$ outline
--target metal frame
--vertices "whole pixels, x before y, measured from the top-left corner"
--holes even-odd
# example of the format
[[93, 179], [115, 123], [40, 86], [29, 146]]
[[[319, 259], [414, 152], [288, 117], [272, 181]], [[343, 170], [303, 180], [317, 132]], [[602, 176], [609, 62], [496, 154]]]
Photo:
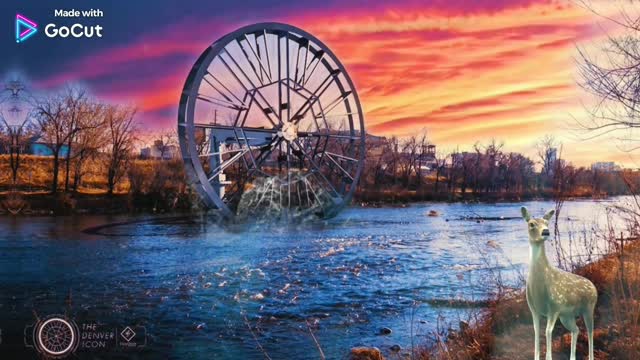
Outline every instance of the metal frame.
[[[333, 205], [331, 211], [323, 213], [325, 217], [333, 216], [351, 200], [364, 167], [365, 147], [364, 117], [355, 87], [344, 67], [330, 49], [314, 36], [298, 28], [283, 23], [259, 23], [240, 28], [220, 38], [203, 52], [193, 66], [185, 82], [179, 105], [178, 130], [181, 152], [190, 181], [208, 207], [219, 208], [225, 217], [234, 217], [235, 211], [222, 192], [220, 176], [229, 165], [239, 164], [250, 181], [256, 177], [270, 177], [264, 167], [265, 161], [277, 151], [286, 159], [286, 177], [281, 177], [288, 188], [288, 200], [290, 205], [292, 185], [300, 180], [291, 180], [291, 162], [295, 153], [302, 169], [306, 166], [304, 173], [305, 183], [313, 176], [319, 185], [332, 194]], [[198, 106], [219, 107], [237, 112], [232, 125], [222, 125], [195, 118]], [[219, 141], [218, 134], [234, 149], [222, 152], [217, 144], [209, 144], [204, 154], [196, 141], [196, 130], [202, 131], [207, 141]], [[264, 118], [272, 128], [246, 126], [247, 118], [253, 108], [259, 108]], [[331, 116], [340, 116], [347, 123], [348, 131], [331, 129], [330, 120]], [[316, 131], [299, 131], [297, 126], [310, 115]], [[231, 84], [224, 82], [220, 75], [229, 75], [245, 94], [233, 93]], [[231, 53], [231, 43], [238, 46], [245, 61], [240, 63]], [[277, 88], [277, 95], [268, 100], [263, 91], [272, 86]], [[201, 94], [200, 89], [202, 85], [217, 92], [217, 97]], [[304, 99], [303, 103], [297, 111], [293, 110], [292, 96]], [[338, 142], [341, 154], [327, 150], [330, 141]], [[321, 71], [327, 76], [319, 85], [309, 89]], [[329, 102], [321, 100], [331, 90], [339, 95]], [[345, 113], [340, 115], [327, 115], [341, 105]], [[206, 171], [202, 158], [209, 158], [209, 165], [217, 171]], [[269, 36], [278, 49], [270, 52], [268, 41]], [[220, 74], [210, 72], [210, 67], [221, 66]], [[295, 76], [290, 72], [295, 55]], [[222, 155], [232, 157], [223, 161]], [[289, 52], [292, 45], [297, 51]], [[285, 49], [281, 46], [284, 39]]]

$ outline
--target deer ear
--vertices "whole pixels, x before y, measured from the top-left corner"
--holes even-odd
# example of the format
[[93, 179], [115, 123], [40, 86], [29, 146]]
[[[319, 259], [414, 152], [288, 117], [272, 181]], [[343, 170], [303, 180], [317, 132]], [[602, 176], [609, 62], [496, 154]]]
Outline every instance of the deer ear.
[[551, 210], [550, 210], [542, 217], [547, 221], [551, 219], [555, 213], [555, 210], [553, 209]]
[[530, 220], [530, 216], [526, 207], [521, 207], [521, 210], [522, 216], [524, 219], [524, 220], [528, 222]]

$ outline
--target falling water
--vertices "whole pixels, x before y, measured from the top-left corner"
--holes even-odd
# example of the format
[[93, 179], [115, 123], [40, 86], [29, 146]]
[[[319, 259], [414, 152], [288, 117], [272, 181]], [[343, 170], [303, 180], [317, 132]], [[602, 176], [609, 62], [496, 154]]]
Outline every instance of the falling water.
[[236, 218], [242, 221], [251, 220], [261, 222], [267, 221], [271, 222], [280, 220], [293, 221], [303, 221], [323, 217], [328, 217], [338, 209], [340, 202], [329, 195], [322, 187], [315, 184], [310, 174], [304, 174], [292, 169], [286, 177], [274, 176], [255, 180], [249, 189], [244, 192], [238, 205]]

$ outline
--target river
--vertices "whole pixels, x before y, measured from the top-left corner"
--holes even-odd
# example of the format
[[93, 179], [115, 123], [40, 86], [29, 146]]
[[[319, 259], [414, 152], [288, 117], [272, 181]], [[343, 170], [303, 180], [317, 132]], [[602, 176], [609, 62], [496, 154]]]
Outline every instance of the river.
[[[411, 346], [411, 333], [416, 343], [424, 343], [431, 332], [465, 317], [473, 309], [443, 305], [439, 300], [456, 299], [471, 303], [485, 299], [493, 279], [499, 274], [506, 283], [517, 283], [518, 276], [527, 272], [528, 252], [526, 229], [519, 210], [523, 204], [538, 216], [554, 206], [552, 202], [540, 201], [523, 203], [471, 204], [420, 203], [404, 208], [349, 208], [330, 221], [298, 225], [262, 225], [228, 228], [206, 218], [163, 219], [155, 217], [96, 216], [0, 218], [0, 307], [1, 351], [8, 350], [22, 358], [35, 357], [35, 352], [24, 345], [25, 327], [48, 314], [63, 314], [78, 324], [96, 323], [121, 329], [127, 326], [146, 331], [142, 345], [133, 351], [108, 347], [100, 353], [125, 357], [246, 359], [263, 358], [262, 350], [275, 359], [320, 359], [311, 331], [328, 359], [345, 358], [351, 347], [360, 345], [377, 346], [387, 353], [395, 343], [405, 349]], [[628, 199], [604, 201], [571, 201], [564, 204], [559, 222], [563, 232], [579, 233], [605, 220], [605, 206]], [[505, 217], [514, 219], [478, 222], [463, 218], [468, 216]], [[84, 358], [96, 356], [87, 349], [79, 349], [76, 356]], [[391, 328], [391, 334], [380, 335], [380, 328]], [[437, 217], [425, 216], [430, 209], [439, 212]], [[85, 232], [89, 228], [106, 224], [112, 225]]]

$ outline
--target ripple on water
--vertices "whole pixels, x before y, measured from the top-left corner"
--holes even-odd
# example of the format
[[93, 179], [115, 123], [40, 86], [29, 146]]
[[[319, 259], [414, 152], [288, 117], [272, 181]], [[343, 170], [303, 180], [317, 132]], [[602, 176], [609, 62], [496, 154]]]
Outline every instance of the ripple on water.
[[[470, 221], [445, 220], [476, 213], [488, 216], [518, 216], [520, 204], [479, 205], [473, 204], [429, 204], [399, 209], [349, 209], [336, 219], [302, 226], [255, 226], [249, 229], [223, 227], [199, 219], [162, 224], [144, 219], [140, 222], [104, 228], [102, 234], [56, 229], [60, 225], [47, 218], [36, 218], [0, 236], [0, 253], [9, 255], [0, 258], [1, 309], [16, 308], [12, 321], [23, 323], [32, 320], [34, 307], [41, 313], [58, 313], [67, 309], [81, 319], [105, 318], [124, 323], [130, 320], [148, 327], [151, 351], [159, 356], [204, 358], [213, 353], [224, 353], [233, 358], [256, 357], [255, 341], [247, 329], [243, 313], [272, 358], [316, 358], [315, 346], [308, 336], [307, 322], [311, 325], [328, 358], [343, 358], [347, 349], [357, 343], [381, 345], [378, 329], [386, 326], [394, 331], [385, 340], [406, 348], [410, 339], [408, 321], [412, 313], [423, 322], [421, 333], [426, 333], [434, 328], [439, 315], [453, 315], [482, 303], [493, 270], [511, 273], [527, 265], [527, 241], [519, 235], [518, 221], [489, 221], [478, 224]], [[588, 203], [566, 203], [563, 209], [573, 220], [589, 217]], [[493, 254], [503, 253], [510, 259], [490, 264], [482, 263], [480, 248], [490, 248]], [[437, 210], [442, 217], [432, 218], [423, 216], [427, 208]], [[551, 203], [525, 203], [532, 209], [549, 207]], [[69, 307], [65, 301], [71, 287], [74, 297]], [[490, 240], [500, 244], [499, 252], [488, 245]], [[91, 227], [102, 222], [93, 218]]]

